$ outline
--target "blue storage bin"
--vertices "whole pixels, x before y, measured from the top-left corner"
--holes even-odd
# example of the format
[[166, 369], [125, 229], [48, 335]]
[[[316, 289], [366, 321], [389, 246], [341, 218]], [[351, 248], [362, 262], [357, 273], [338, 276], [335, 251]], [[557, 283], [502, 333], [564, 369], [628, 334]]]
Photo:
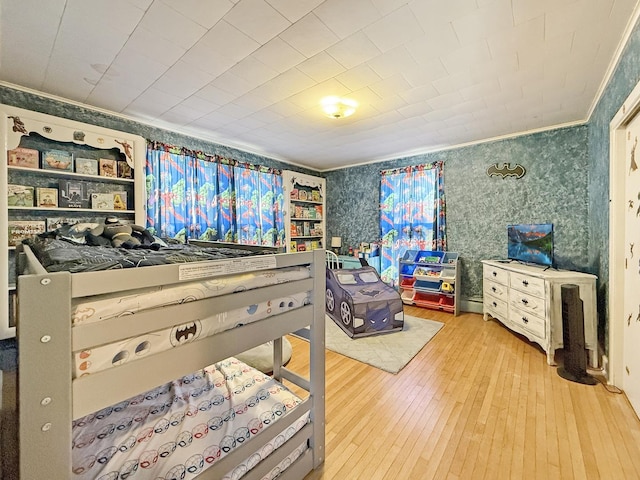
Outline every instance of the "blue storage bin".
[[402, 275], [412, 276], [413, 275], [416, 268], [416, 264], [401, 264], [401, 268], [400, 273]]
[[415, 256], [417, 255], [418, 251], [414, 250], [407, 250], [404, 254], [400, 260], [402, 260], [412, 262], [415, 260]]
[[422, 250], [417, 252], [415, 256], [414, 261], [418, 263], [430, 263], [437, 264], [442, 262], [444, 255], [445, 257], [445, 252], [435, 251], [424, 251]]
[[428, 290], [440, 291], [440, 286], [441, 282], [438, 278], [433, 280], [416, 280], [413, 287], [415, 290], [419, 290], [423, 289]]

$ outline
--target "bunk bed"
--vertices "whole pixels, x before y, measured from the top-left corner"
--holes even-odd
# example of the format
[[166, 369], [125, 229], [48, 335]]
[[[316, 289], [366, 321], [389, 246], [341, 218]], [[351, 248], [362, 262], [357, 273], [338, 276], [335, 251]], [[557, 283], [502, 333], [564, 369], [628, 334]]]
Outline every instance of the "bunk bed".
[[[325, 267], [323, 251], [255, 255], [162, 265], [154, 261], [142, 268], [102, 269], [90, 261], [85, 271], [69, 272], [26, 244], [18, 246], [19, 448], [20, 479], [62, 478], [111, 480], [120, 478], [205, 480], [281, 478], [287, 480], [300, 479], [324, 462], [324, 315]], [[309, 375], [288, 370], [282, 363], [282, 336], [305, 327], [310, 329]], [[132, 299], [184, 286], [192, 290], [192, 283], [214, 285], [214, 293], [181, 299], [162, 297], [161, 303], [132, 310]], [[232, 356], [270, 341], [274, 341], [273, 377], [266, 376]], [[112, 364], [87, 369], [92, 352], [115, 345]], [[85, 314], [101, 303], [111, 307], [123, 302], [123, 311], [102, 315], [101, 321], [88, 321]], [[262, 285], [239, 286], [230, 280], [251, 271], [271, 280]], [[265, 315], [254, 318], [235, 318], [223, 325], [217, 321], [236, 311], [254, 312], [266, 303]], [[187, 340], [161, 348], [146, 340], [163, 335], [166, 330], [173, 339]], [[213, 317], [215, 327], [196, 337], [193, 326]], [[303, 269], [309, 274], [282, 279], [279, 273]], [[134, 350], [121, 349], [132, 338], [141, 338]], [[51, 247], [52, 258], [60, 250]], [[232, 426], [234, 418], [243, 422]]]

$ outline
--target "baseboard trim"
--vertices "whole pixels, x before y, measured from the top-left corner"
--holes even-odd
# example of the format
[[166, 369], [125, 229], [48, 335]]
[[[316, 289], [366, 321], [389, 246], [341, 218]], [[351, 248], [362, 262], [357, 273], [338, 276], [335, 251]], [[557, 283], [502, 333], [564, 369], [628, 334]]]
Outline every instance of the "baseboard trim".
[[482, 301], [466, 299], [460, 301], [460, 310], [466, 312], [476, 313], [483, 314], [483, 305]]

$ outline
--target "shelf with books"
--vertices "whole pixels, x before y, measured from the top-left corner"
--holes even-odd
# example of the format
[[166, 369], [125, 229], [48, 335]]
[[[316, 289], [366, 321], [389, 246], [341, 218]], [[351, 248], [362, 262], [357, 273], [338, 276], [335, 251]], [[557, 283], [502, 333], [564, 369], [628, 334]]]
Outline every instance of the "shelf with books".
[[324, 178], [307, 175], [291, 171], [283, 171], [284, 194], [287, 202], [284, 214], [287, 237], [287, 251], [302, 251], [325, 248], [325, 193], [326, 187]]
[[71, 177], [86, 179], [90, 179], [98, 181], [107, 181], [111, 183], [135, 183], [135, 178], [127, 178], [111, 177], [95, 174], [80, 173], [76, 172], [57, 170], [53, 170], [39, 169], [16, 166], [7, 165], [7, 169], [10, 171], [23, 171], [33, 175], [60, 176], [67, 178], [73, 178]]
[[[0, 197], [0, 229], [5, 232], [0, 238], [0, 249], [8, 251], [0, 265], [5, 274], [0, 277], [0, 293], [15, 287], [16, 245], [29, 236], [55, 229], [64, 224], [97, 223], [112, 215], [120, 216], [123, 220], [141, 225], [145, 225], [145, 181], [143, 173], [146, 142], [142, 137], [0, 104], [4, 128], [0, 130], [4, 160], [0, 160], [0, 184], [5, 192]], [[15, 325], [11, 317], [12, 295], [0, 294], [0, 339], [15, 336]]]
[[43, 212], [48, 211], [54, 211], [77, 212], [85, 212], [94, 214], [109, 213], [134, 215], [136, 210], [122, 209], [104, 209], [82, 208], [60, 207], [30, 207], [10, 206], [7, 210], [17, 210], [34, 211], [32, 212], [41, 211]]

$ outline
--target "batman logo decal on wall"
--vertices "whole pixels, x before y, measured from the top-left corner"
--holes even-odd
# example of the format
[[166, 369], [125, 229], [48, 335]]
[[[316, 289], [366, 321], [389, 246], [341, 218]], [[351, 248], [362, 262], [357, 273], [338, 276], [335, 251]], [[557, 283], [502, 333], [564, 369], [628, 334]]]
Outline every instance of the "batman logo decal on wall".
[[502, 178], [511, 177], [521, 178], [525, 175], [526, 171], [524, 167], [520, 165], [516, 164], [515, 167], [511, 168], [509, 163], [503, 163], [503, 167], [499, 168], [497, 163], [490, 166], [487, 170], [487, 175], [491, 177], [492, 176], [501, 176]]
[[182, 344], [190, 342], [198, 338], [201, 332], [201, 326], [199, 321], [196, 321], [175, 327], [171, 330], [170, 337], [170, 342], [174, 347]]

